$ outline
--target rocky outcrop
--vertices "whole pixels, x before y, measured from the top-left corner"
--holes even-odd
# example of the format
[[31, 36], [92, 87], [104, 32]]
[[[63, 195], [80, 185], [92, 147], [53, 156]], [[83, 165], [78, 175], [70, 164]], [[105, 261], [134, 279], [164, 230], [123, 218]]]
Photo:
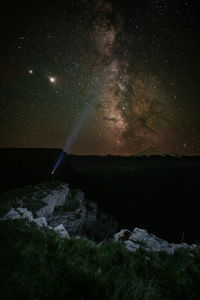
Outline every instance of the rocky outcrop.
[[56, 190], [52, 191], [49, 195], [44, 198], [41, 199], [42, 202], [46, 204], [48, 204], [39, 209], [36, 213], [38, 217], [47, 217], [51, 215], [57, 207], [63, 207], [65, 204], [68, 198], [69, 189], [68, 185], [61, 184], [60, 186], [61, 190]]
[[34, 224], [35, 223], [40, 227], [47, 226], [47, 222], [45, 217], [39, 217], [41, 218], [37, 218], [33, 219]]
[[86, 221], [86, 201], [84, 195], [84, 193], [79, 190], [75, 190], [77, 191], [70, 191], [66, 200], [64, 204], [53, 211], [53, 212], [47, 219], [49, 225], [54, 227], [60, 225], [58, 224], [63, 224], [71, 236], [74, 236], [78, 234], [83, 234], [83, 228]]
[[9, 220], [20, 219], [21, 217], [19, 213], [20, 212], [18, 212], [13, 208], [12, 208], [0, 219], [1, 221], [5, 220]]
[[118, 241], [124, 241], [128, 240], [131, 234], [131, 231], [130, 231], [126, 229], [120, 229], [122, 230], [114, 235], [114, 239]]
[[17, 208], [17, 210], [23, 218], [27, 218], [30, 222], [33, 221], [33, 216], [32, 212], [29, 211], [25, 208]]
[[11, 208], [9, 212], [2, 218], [1, 217], [0, 221], [8, 220], [25, 219], [29, 222], [34, 222], [38, 227], [42, 227], [44, 226], [50, 229], [50, 230], [54, 230], [56, 232], [63, 238], [70, 238], [70, 237], [67, 231], [63, 225], [64, 224], [60, 224], [59, 226], [54, 227], [48, 226], [47, 221], [45, 217], [33, 218], [32, 212], [29, 211], [25, 208]]
[[67, 231], [63, 225], [64, 224], [61, 224], [59, 225], [55, 227], [54, 226], [54, 231], [58, 232], [59, 233], [61, 237], [66, 238], [70, 238], [70, 237]]
[[21, 207], [14, 209], [15, 208], [11, 208], [0, 220], [7, 220], [11, 219], [11, 220], [23, 218], [23, 219], [25, 218], [29, 220], [30, 222], [33, 221], [33, 217], [32, 212], [28, 211], [26, 208], [22, 208]]
[[123, 229], [119, 232], [114, 235], [114, 239], [118, 241], [119, 240], [125, 241], [124, 242], [124, 243], [127, 249], [132, 252], [135, 252], [137, 249], [142, 248], [147, 251], [151, 251], [158, 252], [163, 251], [169, 254], [174, 254], [174, 252], [178, 249], [185, 249], [190, 251], [196, 248], [196, 244], [190, 245], [189, 245], [185, 243], [178, 244], [172, 243], [168, 243], [168, 242], [164, 240], [159, 238], [152, 234], [149, 234], [147, 230], [138, 228], [136, 228], [131, 232], [125, 229]]
[[30, 186], [26, 189], [31, 192], [25, 196], [25, 191], [23, 190], [22, 196], [20, 196], [18, 192], [15, 200], [14, 195], [9, 203], [12, 204], [12, 208], [0, 219], [0, 221], [20, 219], [26, 219], [28, 223], [33, 222], [39, 227], [46, 227], [58, 233], [62, 238], [79, 237], [86, 237], [92, 240], [103, 243], [114, 237], [115, 241], [122, 241], [130, 252], [134, 252], [139, 249], [142, 248], [147, 251], [159, 252], [163, 251], [169, 254], [173, 254], [178, 249], [185, 249], [191, 252], [197, 245], [189, 245], [185, 243], [180, 244], [170, 243], [153, 235], [148, 233], [146, 229], [135, 228], [132, 232], [126, 229], [123, 229], [119, 232], [117, 232], [118, 226], [117, 222], [108, 214], [101, 211], [96, 203], [87, 201], [82, 191], [70, 189], [67, 184], [55, 183], [48, 183], [38, 186]]
[[[77, 236], [87, 237], [97, 241], [101, 241], [112, 237], [117, 232], [118, 228], [117, 222], [109, 215], [99, 210], [96, 203], [87, 201], [83, 192], [78, 189], [77, 190], [69, 189], [68, 184], [58, 183], [49, 183], [36, 186], [31, 186], [27, 187], [29, 193], [24, 189], [20, 199], [19, 193], [15, 200], [13, 197], [10, 201], [13, 208], [4, 216], [2, 220], [25, 218], [36, 223], [39, 227], [46, 226], [53, 229], [58, 232], [62, 237]], [[26, 191], [26, 196], [24, 195]]]

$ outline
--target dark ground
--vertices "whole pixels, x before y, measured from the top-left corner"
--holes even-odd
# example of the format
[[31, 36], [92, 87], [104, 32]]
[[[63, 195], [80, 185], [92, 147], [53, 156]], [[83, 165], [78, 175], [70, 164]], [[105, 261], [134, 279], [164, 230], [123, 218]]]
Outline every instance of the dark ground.
[[98, 203], [104, 211], [111, 213], [119, 223], [120, 228], [127, 228], [131, 230], [136, 226], [147, 230], [171, 242], [180, 242], [183, 240], [190, 243], [200, 240], [200, 222], [198, 206], [200, 198], [199, 196], [200, 184], [200, 157], [162, 157], [156, 156], [148, 157], [117, 157], [109, 156], [105, 157], [93, 156], [87, 156], [83, 157], [70, 155], [66, 157], [57, 171], [52, 177], [51, 173], [52, 169], [56, 162], [62, 150], [48, 149], [0, 149], [0, 168], [2, 176], [0, 187], [1, 192], [5, 191], [12, 188], [21, 187], [30, 184], [40, 183], [44, 181], [55, 180], [64, 181], [70, 183], [71, 187], [77, 187], [84, 191], [87, 198]]

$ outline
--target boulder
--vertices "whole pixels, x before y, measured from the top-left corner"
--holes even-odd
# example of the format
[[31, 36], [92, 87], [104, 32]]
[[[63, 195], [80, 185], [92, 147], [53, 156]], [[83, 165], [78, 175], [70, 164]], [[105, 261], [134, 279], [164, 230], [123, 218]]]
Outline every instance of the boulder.
[[37, 218], [33, 219], [34, 224], [35, 223], [40, 227], [47, 226], [47, 222], [45, 217], [39, 217], [41, 218]]
[[129, 240], [130, 234], [131, 236], [131, 231], [130, 231], [126, 229], [121, 229], [121, 231], [115, 234], [114, 237], [114, 238], [117, 242], [118, 240], [125, 241]]
[[146, 246], [147, 247], [157, 251], [162, 250], [160, 249], [165, 248], [169, 247], [169, 243], [166, 241], [159, 238], [152, 234], [149, 234], [147, 230], [138, 228], [135, 228], [131, 234], [129, 238], [131, 241], [139, 243], [144, 243]]
[[20, 218], [24, 219], [26, 218], [27, 220], [31, 222], [33, 220], [33, 216], [32, 213], [25, 208], [21, 208], [22, 207], [18, 208], [11, 208], [7, 214], [5, 214], [3, 218], [0, 219], [3, 220], [7, 220], [16, 219], [20, 219]]
[[29, 221], [29, 222], [33, 221], [33, 216], [32, 212], [29, 211], [25, 208], [20, 208], [22, 207], [15, 209], [21, 214], [19, 215], [23, 218], [27, 218]]
[[2, 220], [9, 220], [20, 219], [21, 217], [21, 215], [13, 208], [12, 208], [8, 211], [9, 212], [5, 214], [1, 219]]
[[128, 250], [132, 252], [134, 252], [140, 248], [140, 245], [133, 242], [129, 240], [125, 240], [127, 241], [124, 241], [124, 243], [127, 249]]
[[117, 240], [123, 240], [124, 238], [124, 243], [126, 247], [129, 251], [134, 252], [140, 248], [142, 248], [147, 251], [151, 251], [158, 252], [163, 251], [169, 254], [174, 254], [177, 249], [185, 249], [189, 251], [189, 252], [197, 247], [196, 246], [195, 244], [191, 245], [184, 243], [179, 244], [169, 243], [168, 242], [164, 240], [159, 238], [152, 234], [149, 234], [147, 230], [138, 228], [135, 228], [131, 234], [127, 229], [122, 229], [121, 231], [114, 235], [114, 239]]
[[55, 208], [64, 206], [68, 198], [69, 188], [67, 184], [61, 184], [59, 190], [53, 190], [49, 195], [39, 200], [46, 204], [48, 204], [39, 209], [36, 213], [38, 217], [47, 217], [53, 213]]
[[64, 224], [61, 224], [57, 226], [52, 229], [57, 232], [58, 232], [61, 237], [64, 238], [70, 238], [69, 234], [63, 225]]

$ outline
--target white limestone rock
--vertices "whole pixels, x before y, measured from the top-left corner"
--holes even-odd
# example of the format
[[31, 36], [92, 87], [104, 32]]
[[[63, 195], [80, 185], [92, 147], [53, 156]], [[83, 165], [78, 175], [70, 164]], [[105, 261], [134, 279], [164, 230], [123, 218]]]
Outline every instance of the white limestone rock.
[[185, 243], [180, 244], [170, 243], [164, 240], [159, 238], [152, 234], [149, 234], [147, 230], [138, 228], [135, 228], [131, 234], [130, 234], [129, 239], [124, 239], [126, 231], [127, 232], [130, 233], [127, 229], [123, 229], [119, 232], [114, 235], [114, 239], [117, 240], [124, 240], [124, 243], [127, 249], [132, 252], [135, 252], [137, 249], [142, 248], [147, 251], [151, 251], [158, 252], [163, 251], [171, 255], [173, 255], [177, 249], [184, 249], [188, 250], [189, 253], [198, 246], [194, 245], [196, 244], [190, 245], [189, 245]]
[[168, 252], [170, 253], [171, 251], [172, 255], [177, 249], [184, 249], [190, 251], [194, 250], [197, 246], [196, 244], [189, 245], [185, 243], [178, 244], [172, 243], [170, 243], [169, 246]]
[[63, 225], [64, 224], [61, 224], [57, 226], [52, 229], [57, 232], [58, 232], [61, 237], [64, 238], [68, 238], [69, 240], [70, 237], [68, 232]]
[[5, 214], [3, 218], [0, 219], [3, 220], [22, 219], [26, 219], [30, 222], [33, 221], [33, 217], [32, 212], [28, 211], [26, 208], [22, 208], [20, 207], [18, 208], [11, 208], [9, 212], [6, 214]]
[[115, 234], [114, 237], [115, 240], [118, 241], [120, 240], [123, 241], [129, 240], [130, 234], [131, 236], [131, 231], [130, 231], [126, 229], [121, 229], [121, 231]]
[[37, 218], [33, 219], [34, 224], [35, 223], [40, 227], [47, 226], [47, 222], [45, 217], [39, 217], [41, 218]]
[[57, 207], [64, 206], [67, 200], [69, 191], [69, 188], [67, 184], [62, 184], [61, 186], [60, 184], [61, 190], [55, 190], [53, 191], [48, 195], [44, 198], [40, 200], [47, 205], [39, 209], [36, 213], [38, 217], [47, 217], [51, 215], [54, 211], [55, 207]]
[[[34, 222], [39, 226], [47, 226], [47, 228], [52, 229], [62, 224], [67, 230], [70, 236], [70, 237], [78, 235], [87, 237], [94, 240], [101, 241], [112, 237], [117, 231], [116, 222], [107, 214], [100, 211], [96, 203], [86, 201], [84, 193], [80, 190], [69, 189], [68, 184], [56, 183], [50, 183], [38, 185], [25, 188], [25, 193], [24, 191], [15, 198], [11, 199], [10, 202], [15, 204], [11, 206], [17, 207], [5, 216], [5, 219], [10, 218], [16, 219], [25, 218], [30, 222]], [[37, 218], [33, 219], [33, 214]]]
[[9, 220], [20, 219], [21, 217], [19, 213], [13, 208], [12, 208], [8, 211], [9, 212], [5, 214], [0, 220]]
[[29, 222], [33, 221], [33, 217], [32, 212], [29, 211], [25, 208], [20, 208], [22, 207], [16, 209], [19, 213], [22, 219], [23, 218], [27, 218], [29, 221]]
[[125, 240], [127, 241], [124, 241], [124, 243], [127, 249], [128, 250], [132, 252], [134, 252], [140, 248], [140, 245], [133, 242], [129, 240]]
[[141, 243], [145, 243], [146, 247], [147, 247], [154, 250], [155, 251], [159, 251], [163, 249], [161, 248], [165, 248], [169, 247], [169, 243], [166, 241], [159, 238], [152, 234], [149, 234], [147, 230], [138, 228], [135, 228], [131, 234], [129, 239], [134, 242]]

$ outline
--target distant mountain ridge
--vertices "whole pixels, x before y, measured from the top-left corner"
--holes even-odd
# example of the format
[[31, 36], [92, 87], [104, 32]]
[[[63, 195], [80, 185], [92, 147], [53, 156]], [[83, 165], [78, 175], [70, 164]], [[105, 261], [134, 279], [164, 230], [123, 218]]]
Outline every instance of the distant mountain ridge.
[[[68, 158], [69, 157], [92, 158], [107, 158], [105, 157], [114, 158], [128, 158], [135, 157], [135, 158], [143, 156], [146, 157], [156, 156], [167, 157], [173, 157], [177, 158], [182, 157], [200, 157], [200, 155], [198, 154], [179, 154], [175, 153], [167, 152], [160, 148], [156, 148], [150, 147], [136, 154], [124, 155], [119, 155], [107, 154], [103, 155], [97, 154], [85, 154], [67, 153]], [[31, 153], [36, 152], [36, 151], [41, 153], [45, 151], [52, 154], [56, 154], [58, 159], [60, 154], [63, 150], [59, 148], [22, 148], [0, 147], [0, 153], [3, 160], [4, 162], [4, 156], [8, 154], [20, 153]]]
[[151, 147], [152, 148], [147, 148], [147, 149], [137, 154], [136, 156], [144, 156], [148, 157], [153, 156], [160, 156], [164, 157], [168, 156], [177, 157], [183, 157], [184, 155], [173, 153], [168, 153], [163, 150], [164, 149], [159, 148], [155, 148]]

